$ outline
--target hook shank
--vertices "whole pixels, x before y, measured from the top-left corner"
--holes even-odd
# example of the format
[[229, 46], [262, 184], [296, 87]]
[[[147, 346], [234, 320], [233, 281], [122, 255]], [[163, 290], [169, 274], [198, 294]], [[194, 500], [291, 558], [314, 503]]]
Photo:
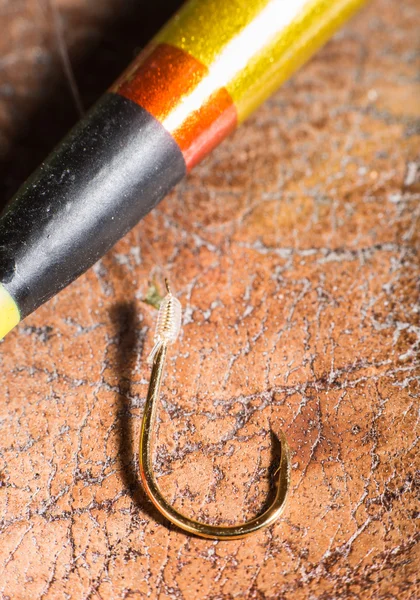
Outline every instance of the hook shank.
[[204, 523], [191, 519], [174, 509], [164, 497], [160, 491], [154, 476], [152, 461], [152, 440], [157, 404], [159, 398], [167, 351], [167, 345], [165, 342], [155, 355], [142, 423], [139, 448], [139, 461], [141, 478], [146, 491], [156, 508], [172, 523], [191, 534], [211, 539], [230, 540], [244, 537], [274, 523], [283, 511], [290, 484], [290, 453], [288, 445], [283, 433], [280, 434], [281, 448], [281, 454], [275, 497], [271, 505], [260, 515], [240, 525], [218, 526]]

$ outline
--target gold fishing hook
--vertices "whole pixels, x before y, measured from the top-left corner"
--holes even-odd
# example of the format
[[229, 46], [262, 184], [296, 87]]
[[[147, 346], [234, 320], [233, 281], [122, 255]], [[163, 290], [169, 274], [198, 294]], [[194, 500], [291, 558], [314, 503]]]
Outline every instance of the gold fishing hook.
[[283, 433], [280, 434], [281, 451], [280, 464], [277, 470], [278, 475], [274, 499], [270, 506], [260, 515], [242, 524], [225, 526], [218, 526], [204, 523], [191, 519], [174, 509], [164, 497], [160, 491], [154, 476], [152, 461], [152, 440], [156, 411], [164, 369], [168, 346], [175, 341], [179, 332], [181, 323], [181, 306], [178, 300], [172, 294], [167, 281], [166, 285], [168, 293], [163, 300], [160, 306], [156, 330], [154, 347], [149, 357], [152, 367], [151, 375], [141, 428], [139, 448], [139, 462], [141, 478], [146, 492], [155, 506], [167, 519], [180, 528], [188, 532], [205, 538], [225, 540], [242, 538], [274, 523], [283, 511], [290, 484], [290, 454], [288, 445]]

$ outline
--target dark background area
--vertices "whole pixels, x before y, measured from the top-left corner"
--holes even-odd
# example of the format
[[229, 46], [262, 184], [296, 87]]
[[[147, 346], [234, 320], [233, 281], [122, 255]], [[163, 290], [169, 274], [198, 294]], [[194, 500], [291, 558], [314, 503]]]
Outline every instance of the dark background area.
[[[90, 10], [81, 11], [78, 7], [65, 6], [60, 13], [60, 4], [55, 5], [51, 0], [40, 0], [33, 5], [34, 21], [29, 15], [22, 14], [23, 20], [20, 31], [16, 31], [15, 18], [23, 4], [19, 0], [15, 2], [5, 2], [0, 14], [2, 34], [0, 42], [0, 55], [1, 75], [0, 97], [5, 107], [9, 107], [10, 113], [4, 117], [8, 134], [7, 145], [0, 146], [0, 211], [23, 182], [48, 154], [79, 118], [81, 106], [86, 111], [114, 81], [173, 13], [182, 4], [182, 0], [156, 0], [152, 2], [140, 2], [133, 0], [118, 2], [91, 3]], [[29, 83], [39, 75], [42, 84], [35, 85], [29, 95], [21, 94], [24, 81], [21, 65], [28, 60], [31, 64], [31, 75]], [[39, 39], [39, 48], [29, 48], [35, 34]]]

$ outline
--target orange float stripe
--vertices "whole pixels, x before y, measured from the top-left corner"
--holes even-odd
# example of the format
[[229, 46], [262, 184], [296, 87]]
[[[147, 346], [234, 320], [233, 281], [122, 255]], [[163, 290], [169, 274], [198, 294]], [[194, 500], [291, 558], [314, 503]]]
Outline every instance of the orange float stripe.
[[208, 77], [208, 69], [203, 64], [181, 49], [162, 42], [148, 53], [141, 54], [129, 72], [120, 79], [112, 90], [117, 93], [137, 103], [155, 117], [171, 134], [182, 151], [188, 171], [223, 140], [237, 126], [237, 113], [235, 105], [228, 91], [224, 88], [215, 89]]

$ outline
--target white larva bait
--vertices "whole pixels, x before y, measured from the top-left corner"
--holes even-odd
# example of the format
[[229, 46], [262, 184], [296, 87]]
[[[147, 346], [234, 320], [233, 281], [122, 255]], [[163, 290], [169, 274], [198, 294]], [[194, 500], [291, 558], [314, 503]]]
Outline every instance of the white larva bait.
[[162, 346], [173, 344], [176, 340], [180, 332], [182, 315], [182, 308], [181, 304], [177, 298], [173, 296], [167, 283], [168, 294], [163, 299], [160, 305], [154, 339], [154, 346], [148, 357], [147, 362], [152, 364], [156, 355]]

